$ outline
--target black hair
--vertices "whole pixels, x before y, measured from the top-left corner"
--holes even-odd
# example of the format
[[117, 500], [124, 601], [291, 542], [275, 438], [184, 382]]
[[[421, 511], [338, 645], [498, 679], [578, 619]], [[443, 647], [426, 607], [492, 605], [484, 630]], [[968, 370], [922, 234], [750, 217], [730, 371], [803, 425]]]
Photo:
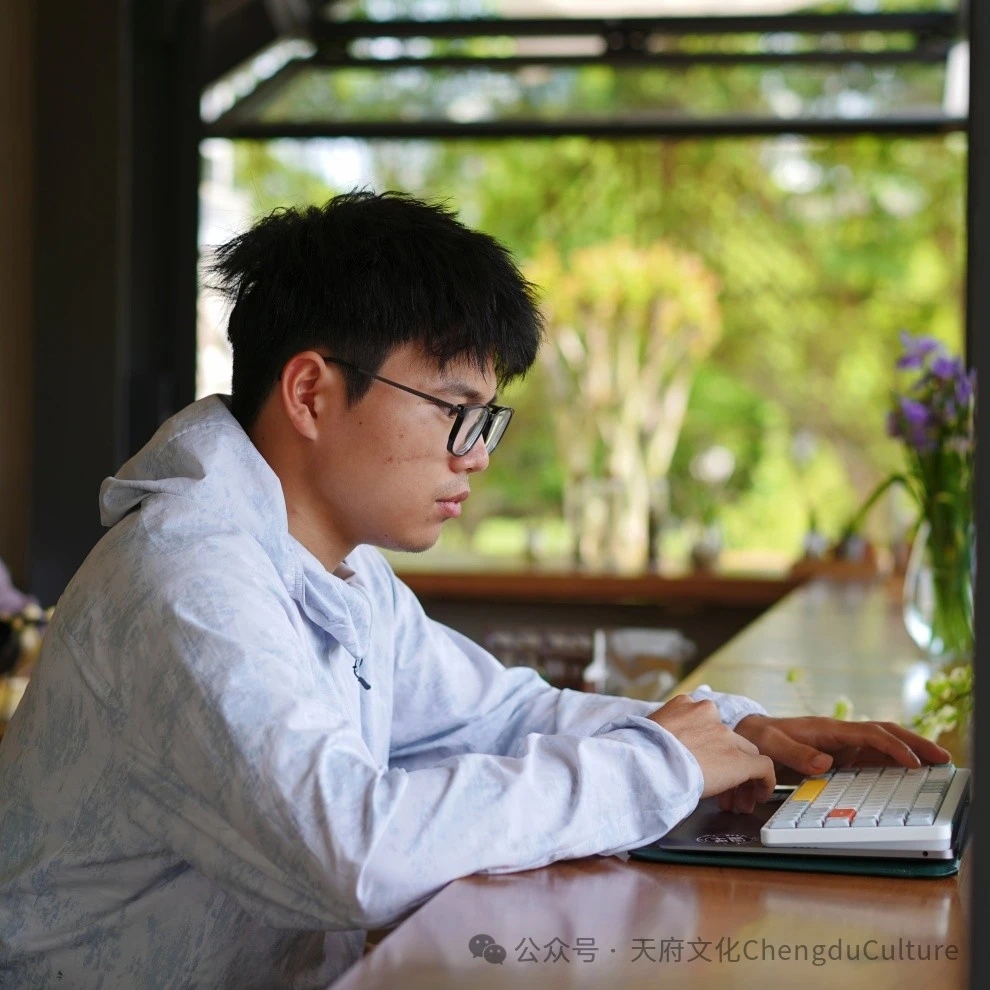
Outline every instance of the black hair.
[[[441, 370], [454, 358], [467, 356], [480, 370], [491, 360], [500, 386], [526, 372], [534, 361], [545, 330], [532, 286], [522, 275], [506, 249], [494, 238], [466, 227], [447, 208], [392, 191], [383, 193], [353, 192], [336, 196], [321, 207], [281, 208], [217, 249], [210, 269], [217, 287], [234, 300], [227, 334], [233, 349], [232, 412], [246, 430], [252, 426], [289, 358], [305, 349], [318, 348], [376, 374], [394, 347], [417, 340]], [[359, 401], [373, 381], [344, 367], [349, 405]]]

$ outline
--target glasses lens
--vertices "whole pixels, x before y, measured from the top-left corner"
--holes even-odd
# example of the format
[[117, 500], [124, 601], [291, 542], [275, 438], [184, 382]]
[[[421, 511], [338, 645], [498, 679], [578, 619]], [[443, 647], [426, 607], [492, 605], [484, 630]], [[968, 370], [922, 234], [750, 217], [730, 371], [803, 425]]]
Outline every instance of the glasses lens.
[[470, 409], [464, 414], [453, 444], [453, 453], [457, 456], [462, 456], [470, 450], [481, 435], [488, 419], [489, 413], [487, 407], [476, 407]]
[[508, 408], [502, 408], [495, 414], [487, 428], [484, 430], [486, 446], [489, 453], [493, 451], [499, 442], [507, 427], [512, 416], [512, 409]]

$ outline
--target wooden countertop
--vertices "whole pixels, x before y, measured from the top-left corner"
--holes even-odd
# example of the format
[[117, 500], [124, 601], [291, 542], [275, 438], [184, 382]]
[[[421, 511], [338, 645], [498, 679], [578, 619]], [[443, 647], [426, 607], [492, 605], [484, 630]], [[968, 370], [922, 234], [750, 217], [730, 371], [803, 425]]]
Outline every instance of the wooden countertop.
[[715, 689], [745, 695], [759, 701], [774, 715], [831, 714], [836, 699], [842, 694], [853, 702], [853, 717], [905, 722], [920, 709], [926, 698], [924, 686], [932, 668], [907, 634], [903, 621], [899, 584], [870, 582], [836, 583], [815, 581], [796, 590], [701, 664], [679, 687], [686, 692], [706, 682]]
[[[740, 986], [912, 988], [962, 988], [968, 981], [968, 856], [958, 877], [939, 879], [902, 879], [793, 873], [724, 867], [688, 867], [595, 857], [515, 874], [469, 877], [451, 884], [392, 931], [336, 985], [333, 990], [367, 990], [401, 985], [410, 990], [473, 987], [615, 988]], [[904, 719], [921, 705], [926, 667], [904, 630], [897, 595], [883, 585], [844, 585], [815, 582], [794, 592], [698, 668], [682, 685], [687, 691], [701, 683], [756, 697], [777, 715], [830, 710], [837, 694], [848, 694], [858, 713], [881, 719]], [[507, 952], [500, 966], [472, 955], [468, 942], [477, 934], [489, 935]], [[829, 959], [838, 949], [860, 951], [860, 962]], [[802, 672], [793, 684], [785, 676], [791, 667]], [[815, 946], [821, 946], [823, 964], [814, 964]], [[537, 961], [521, 961], [529, 952]]]
[[[889, 879], [643, 863], [598, 857], [499, 877], [471, 877], [451, 884], [385, 938], [333, 988], [339, 990], [401, 987], [414, 990], [533, 986], [544, 988], [749, 987], [809, 987], [930, 988], [944, 990], [967, 986], [966, 876], [936, 880]], [[506, 948], [506, 960], [498, 966], [471, 955], [469, 941], [483, 932]], [[816, 945], [858, 949], [862, 961], [813, 962]], [[598, 952], [578, 958], [573, 949], [563, 950], [568, 962], [547, 960], [563, 944], [575, 947], [578, 938], [592, 939]], [[918, 961], [918, 943], [930, 954], [940, 945], [940, 961]], [[679, 962], [672, 952], [661, 962], [661, 943], [682, 945]], [[865, 956], [885, 953], [901, 959], [867, 961]], [[528, 950], [537, 962], [519, 961]], [[783, 946], [790, 947], [791, 958], [783, 960]]]

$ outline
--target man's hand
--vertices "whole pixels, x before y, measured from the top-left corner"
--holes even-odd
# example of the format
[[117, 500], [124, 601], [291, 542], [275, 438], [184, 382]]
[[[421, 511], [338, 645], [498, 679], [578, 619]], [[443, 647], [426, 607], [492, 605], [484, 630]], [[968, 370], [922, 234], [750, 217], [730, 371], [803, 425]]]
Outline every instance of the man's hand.
[[693, 755], [701, 768], [704, 779], [703, 797], [730, 792], [742, 787], [757, 801], [769, 800], [775, 784], [773, 761], [767, 756], [760, 756], [756, 745], [724, 725], [714, 702], [708, 700], [694, 701], [686, 695], [677, 695], [648, 717], [674, 735]]
[[[942, 747], [893, 722], [850, 722], [827, 717], [814, 716], [787, 718], [752, 715], [744, 718], [737, 724], [735, 732], [753, 744], [760, 753], [777, 763], [808, 775], [823, 773], [830, 769], [859, 765], [901, 765], [913, 768], [923, 764], [948, 762], [952, 755]], [[719, 794], [718, 803], [722, 809], [749, 813], [761, 799], [750, 785], [745, 784]]]

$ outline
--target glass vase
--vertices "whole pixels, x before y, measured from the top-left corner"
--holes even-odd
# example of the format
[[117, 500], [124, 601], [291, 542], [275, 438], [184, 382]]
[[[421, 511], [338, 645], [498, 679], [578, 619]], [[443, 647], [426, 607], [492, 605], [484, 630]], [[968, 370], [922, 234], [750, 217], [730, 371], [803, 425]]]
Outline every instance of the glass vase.
[[973, 654], [974, 632], [973, 605], [973, 543], [971, 530], [964, 535], [958, 534], [944, 546], [932, 539], [932, 530], [928, 520], [923, 520], [919, 526], [910, 554], [903, 588], [903, 615], [907, 630], [913, 641], [935, 662], [942, 663], [971, 661]]

